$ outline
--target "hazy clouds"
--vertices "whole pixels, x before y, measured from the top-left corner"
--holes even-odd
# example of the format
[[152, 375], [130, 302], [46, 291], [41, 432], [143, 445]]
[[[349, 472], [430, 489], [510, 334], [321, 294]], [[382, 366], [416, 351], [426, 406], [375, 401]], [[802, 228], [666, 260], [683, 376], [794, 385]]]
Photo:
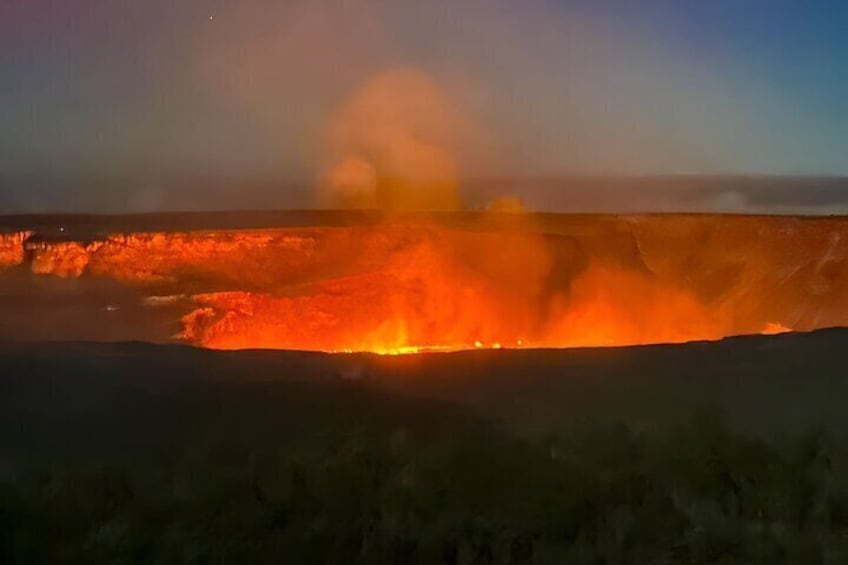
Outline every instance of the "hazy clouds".
[[[111, 200], [153, 208], [193, 200], [187, 184], [239, 185], [316, 184], [340, 157], [327, 138], [327, 126], [350, 99], [383, 73], [405, 68], [426, 77], [472, 129], [439, 134], [451, 143], [430, 143], [430, 168], [450, 167], [454, 178], [674, 174], [845, 174], [848, 134], [839, 134], [839, 115], [828, 120], [823, 108], [778, 85], [757, 61], [736, 48], [700, 50], [686, 42], [684, 30], [645, 18], [625, 17], [630, 8], [583, 1], [436, 0], [432, 1], [327, 0], [149, 1], [141, 11], [124, 3], [96, 1], [70, 11], [53, 2], [11, 0], [3, 14], [4, 52], [0, 67], [0, 174], [35, 185], [90, 180], [88, 191], [112, 190]], [[431, 125], [414, 101], [407, 105], [402, 96], [386, 102], [400, 113], [408, 106], [410, 123]], [[300, 195], [282, 190], [261, 199], [277, 207], [301, 206]], [[46, 208], [70, 207], [91, 196], [67, 188], [65, 201], [40, 202]], [[361, 123], [358, 154], [375, 136], [373, 123]], [[359, 134], [348, 131], [348, 143]]]

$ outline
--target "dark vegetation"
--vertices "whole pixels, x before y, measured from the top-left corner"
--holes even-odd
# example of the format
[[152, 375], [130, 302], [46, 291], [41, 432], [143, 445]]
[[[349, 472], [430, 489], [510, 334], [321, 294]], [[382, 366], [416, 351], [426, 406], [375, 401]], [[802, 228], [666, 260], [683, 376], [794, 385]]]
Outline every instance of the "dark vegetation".
[[43, 466], [0, 485], [0, 560], [7, 563], [597, 563], [836, 563], [848, 558], [848, 493], [839, 461], [825, 437], [816, 433], [778, 447], [732, 435], [713, 417], [700, 417], [667, 436], [644, 437], [622, 426], [529, 442], [517, 440], [471, 419], [450, 427], [397, 427], [372, 424], [318, 434], [303, 429], [310, 441], [276, 446], [235, 434], [189, 447], [178, 456], [158, 461]]
[[[823, 426], [797, 424], [789, 434], [781, 424], [792, 420], [776, 399], [757, 392], [755, 375], [767, 366], [745, 356], [777, 342], [787, 353], [778, 365], [791, 368], [790, 357], [808, 364], [814, 343], [823, 350], [807, 379], [763, 382], [809, 415], [828, 394], [841, 403], [841, 381], [822, 364], [842, 333], [768, 340], [751, 338], [734, 346], [744, 366], [722, 363], [736, 389], [725, 383], [717, 396], [692, 378], [658, 378], [661, 367], [680, 372], [662, 360], [672, 352], [728, 349], [728, 344], [630, 352], [504, 354], [496, 365], [515, 375], [512, 380], [485, 365], [482, 355], [389, 360], [354, 382], [332, 368], [339, 361], [319, 355], [284, 353], [227, 354], [147, 345], [79, 346], [5, 346], [0, 357], [0, 563], [769, 563], [848, 563], [848, 452], [838, 420], [822, 417]], [[456, 371], [450, 384], [435, 377], [414, 389], [413, 382], [439, 369]], [[747, 412], [757, 405], [761, 415], [750, 430], [740, 425], [738, 414]], [[539, 407], [544, 396], [548, 406], [540, 416], [514, 409], [524, 401]], [[652, 420], [629, 409], [631, 403], [666, 415]], [[453, 402], [429, 394], [447, 390], [456, 395]], [[769, 413], [776, 434], [762, 434]], [[632, 377], [626, 386], [617, 371], [627, 369]], [[561, 420], [552, 419], [553, 405], [560, 406]], [[530, 378], [548, 371], [556, 380]], [[685, 390], [704, 400], [699, 408]], [[395, 376], [393, 388], [378, 380]], [[589, 366], [600, 372], [577, 376]], [[709, 371], [722, 381], [718, 364]], [[565, 389], [552, 385], [570, 377]]]

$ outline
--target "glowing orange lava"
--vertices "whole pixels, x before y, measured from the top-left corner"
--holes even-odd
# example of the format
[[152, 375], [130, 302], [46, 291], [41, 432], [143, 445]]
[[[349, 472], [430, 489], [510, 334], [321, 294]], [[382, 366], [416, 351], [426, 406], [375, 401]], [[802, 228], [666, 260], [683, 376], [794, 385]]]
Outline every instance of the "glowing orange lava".
[[[487, 348], [603, 346], [695, 341], [748, 333], [772, 333], [848, 324], [848, 249], [839, 234], [848, 231], [848, 222], [800, 222], [788, 219], [722, 218], [713, 224], [700, 217], [586, 218], [559, 224], [527, 223], [519, 218], [506, 225], [480, 218], [455, 225], [434, 221], [400, 222], [342, 227], [117, 235], [89, 244], [66, 242], [46, 245], [36, 250], [30, 262], [34, 272], [65, 277], [107, 277], [138, 288], [148, 295], [173, 297], [149, 302], [175, 309], [179, 338], [200, 346], [223, 349], [263, 348], [395, 354]], [[778, 244], [790, 236], [794, 245]]]

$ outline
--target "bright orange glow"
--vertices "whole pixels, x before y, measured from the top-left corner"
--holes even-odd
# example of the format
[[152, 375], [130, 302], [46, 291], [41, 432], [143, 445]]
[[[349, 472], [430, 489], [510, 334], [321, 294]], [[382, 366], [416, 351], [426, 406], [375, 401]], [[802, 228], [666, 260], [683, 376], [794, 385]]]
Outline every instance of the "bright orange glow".
[[76, 278], [82, 275], [89, 265], [91, 249], [87, 249], [84, 245], [76, 242], [57, 242], [43, 247], [34, 255], [31, 267], [32, 271], [37, 274], [49, 274], [63, 278]]
[[727, 329], [689, 294], [676, 288], [655, 288], [642, 276], [621, 270], [591, 268], [572, 282], [572, 292], [554, 291], [547, 295], [518, 287], [513, 291], [496, 278], [452, 264], [429, 248], [393, 258], [405, 264], [390, 264], [379, 272], [336, 278], [311, 288], [307, 294], [284, 297], [245, 292], [226, 292], [197, 295], [193, 298], [198, 308], [183, 318], [185, 340], [219, 349], [278, 348], [343, 352], [362, 351], [390, 354], [482, 348], [565, 347], [689, 341], [722, 337]]
[[5, 234], [0, 233], [0, 270], [19, 265], [24, 262], [24, 252], [23, 243], [30, 234], [25, 232], [16, 232]]
[[777, 323], [772, 323], [770, 322], [765, 325], [761, 332], [762, 334], [767, 335], [775, 335], [783, 333], [791, 332], [791, 329], [781, 324]]
[[848, 250], [836, 234], [848, 231], [848, 222], [796, 219], [679, 217], [534, 219], [520, 214], [485, 214], [462, 220], [389, 221], [372, 226], [118, 235], [90, 244], [69, 242], [45, 245], [34, 251], [31, 265], [34, 272], [65, 277], [104, 276], [142, 289], [160, 307], [175, 308], [181, 321], [180, 338], [200, 346], [223, 349], [276, 348], [338, 352], [366, 351], [387, 354], [480, 349], [626, 345], [713, 339], [744, 333], [772, 333], [848, 324], [848, 278], [843, 276]]

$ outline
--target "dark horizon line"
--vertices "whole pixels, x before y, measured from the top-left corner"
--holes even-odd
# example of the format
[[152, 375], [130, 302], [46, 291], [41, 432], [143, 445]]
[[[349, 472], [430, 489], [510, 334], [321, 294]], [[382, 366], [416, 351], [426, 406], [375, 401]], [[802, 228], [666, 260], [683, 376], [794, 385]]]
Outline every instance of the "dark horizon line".
[[[513, 180], [527, 181], [572, 180], [611, 180], [698, 179], [731, 180], [745, 179], [760, 180], [778, 179], [791, 180], [848, 180], [848, 173], [820, 173], [721, 172], [711, 173], [666, 172], [639, 173], [563, 172], [561, 173], [517, 173], [461, 175], [456, 178], [460, 182], [479, 182]], [[191, 180], [211, 180], [230, 181], [261, 180], [265, 182], [283, 182], [293, 184], [315, 184], [319, 177], [307, 178], [277, 174], [171, 173], [148, 175], [99, 173], [71, 174], [65, 175], [49, 173], [21, 174], [5, 174], [0, 170], [0, 181], [37, 182], [85, 182], [98, 181], [145, 182]]]
[[328, 208], [230, 209], [221, 209], [212, 208], [204, 210], [173, 210], [130, 212], [49, 212], [0, 214], [0, 230], [11, 227], [24, 221], [40, 221], [62, 219], [77, 222], [97, 220], [143, 219], [214, 216], [218, 217], [240, 215], [265, 216], [285, 215], [296, 216], [345, 216], [350, 220], [363, 219], [380, 220], [385, 218], [455, 216], [476, 216], [485, 214], [547, 216], [565, 216], [586, 217], [595, 216], [608, 217], [671, 216], [696, 217], [706, 216], [757, 217], [828, 218], [848, 218], [848, 214], [812, 214], [735, 212], [681, 211], [592, 212], [531, 210], [521, 213], [488, 211], [484, 209], [437, 210], [401, 210]]

